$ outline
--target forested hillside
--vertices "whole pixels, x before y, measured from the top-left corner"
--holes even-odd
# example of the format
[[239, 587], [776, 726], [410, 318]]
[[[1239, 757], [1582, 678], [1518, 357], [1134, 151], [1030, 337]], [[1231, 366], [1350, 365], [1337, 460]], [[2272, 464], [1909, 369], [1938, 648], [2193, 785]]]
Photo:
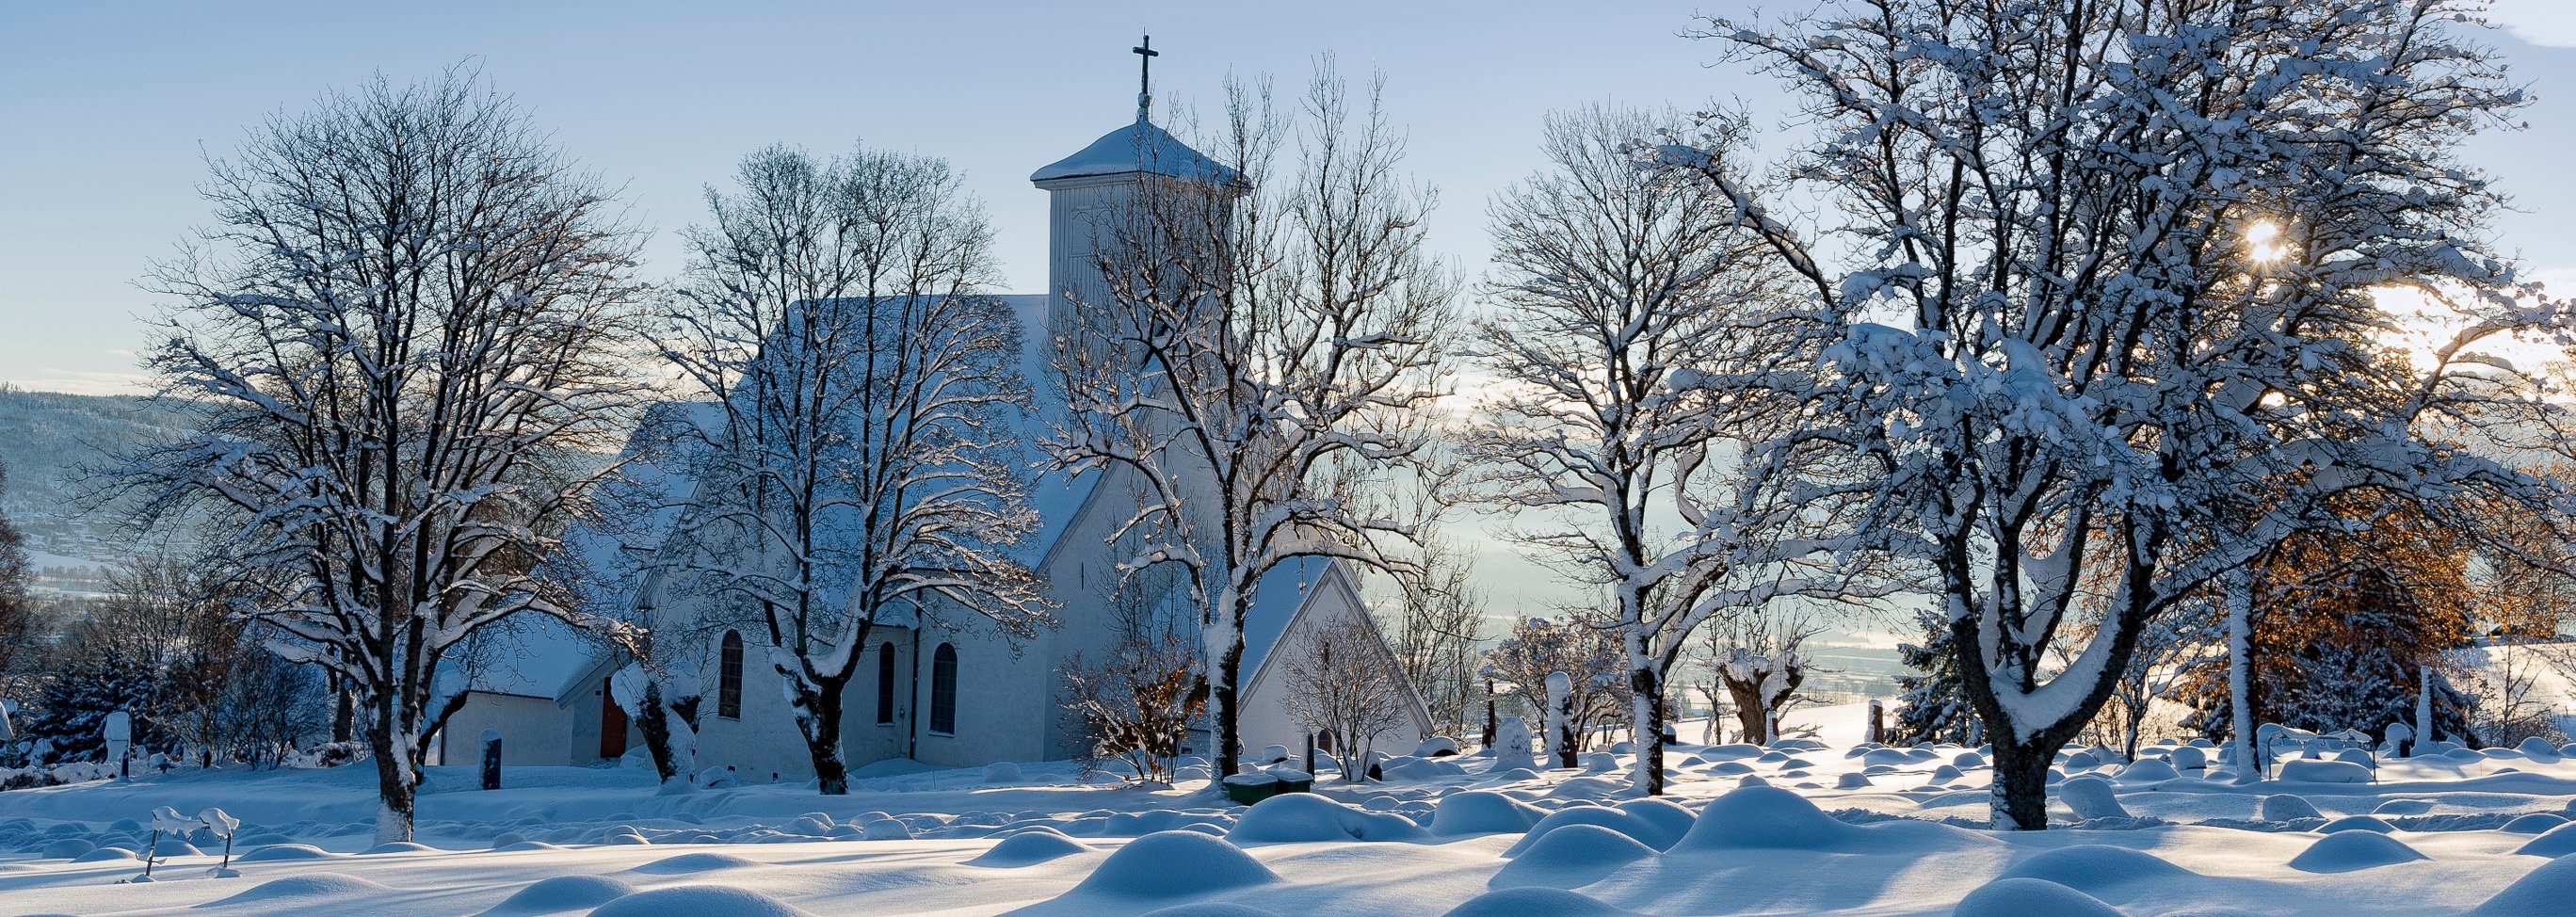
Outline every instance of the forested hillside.
[[92, 396], [23, 390], [0, 385], [0, 463], [8, 469], [6, 494], [0, 496], [0, 509], [28, 532], [32, 548], [41, 553], [98, 559], [114, 532], [97, 513], [84, 512], [81, 496], [84, 477], [108, 464], [112, 457], [181, 432], [171, 413], [135, 396]]

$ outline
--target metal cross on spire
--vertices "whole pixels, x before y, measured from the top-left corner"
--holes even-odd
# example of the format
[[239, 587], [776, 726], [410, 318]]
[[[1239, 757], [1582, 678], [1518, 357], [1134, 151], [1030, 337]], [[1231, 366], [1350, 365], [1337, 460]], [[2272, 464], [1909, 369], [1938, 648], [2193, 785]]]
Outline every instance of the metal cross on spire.
[[1140, 56], [1140, 90], [1138, 98], [1138, 122], [1144, 122], [1148, 120], [1151, 102], [1150, 85], [1150, 61], [1161, 53], [1150, 48], [1150, 34], [1145, 34], [1140, 45], [1130, 50]]

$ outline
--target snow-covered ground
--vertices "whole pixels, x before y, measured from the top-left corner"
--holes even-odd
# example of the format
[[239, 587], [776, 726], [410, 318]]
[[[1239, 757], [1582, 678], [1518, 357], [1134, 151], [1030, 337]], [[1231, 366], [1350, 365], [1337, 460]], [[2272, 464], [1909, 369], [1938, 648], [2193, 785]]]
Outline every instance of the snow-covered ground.
[[[1085, 782], [1067, 765], [1029, 765], [1016, 776], [952, 770], [862, 779], [849, 797], [826, 799], [799, 785], [657, 793], [645, 771], [513, 767], [502, 791], [478, 791], [467, 768], [433, 769], [417, 848], [371, 851], [373, 769], [198, 773], [0, 793], [0, 914], [199, 915], [722, 917], [765, 914], [1276, 915], [1961, 914], [1971, 917], [2472, 914], [2494, 917], [2576, 915], [2576, 758], [2530, 749], [2381, 762], [2375, 784], [2279, 781], [2243, 787], [2188, 766], [2198, 753], [2161, 749], [2186, 767], [2067, 764], [2053, 831], [2006, 835], [1982, 831], [1988, 775], [1968, 748], [1889, 749], [1794, 741], [1772, 749], [1683, 746], [1669, 802], [1632, 799], [1618, 757], [1595, 754], [1582, 771], [1503, 771], [1476, 757], [1398, 766], [1390, 782], [1281, 797], [1248, 809], [1224, 805], [1199, 782], [1155, 792]], [[129, 855], [162, 805], [189, 813], [217, 805], [243, 820], [237, 877], [208, 878], [215, 852], [178, 853], [146, 884], [119, 884], [142, 869]], [[1858, 721], [1856, 711], [1824, 710], [1820, 722]]]

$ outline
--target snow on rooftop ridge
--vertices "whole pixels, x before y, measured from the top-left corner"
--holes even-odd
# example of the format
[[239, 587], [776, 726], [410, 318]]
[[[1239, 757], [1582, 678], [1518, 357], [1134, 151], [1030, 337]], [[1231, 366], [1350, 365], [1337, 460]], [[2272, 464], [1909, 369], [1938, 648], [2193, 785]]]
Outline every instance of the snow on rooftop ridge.
[[1231, 185], [1240, 183], [1240, 173], [1213, 160], [1149, 121], [1141, 120], [1109, 132], [1077, 152], [1033, 172], [1029, 179], [1035, 183], [1087, 177], [1142, 173]]

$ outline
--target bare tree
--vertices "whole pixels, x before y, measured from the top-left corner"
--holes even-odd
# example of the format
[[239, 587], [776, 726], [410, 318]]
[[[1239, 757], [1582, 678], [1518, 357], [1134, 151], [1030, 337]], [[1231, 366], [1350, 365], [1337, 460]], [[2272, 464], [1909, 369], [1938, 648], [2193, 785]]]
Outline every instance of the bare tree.
[[1701, 623], [1716, 615], [1753, 612], [1787, 595], [1841, 595], [1847, 584], [1817, 531], [1837, 521], [1834, 501], [1799, 501], [1742, 473], [1731, 452], [1792, 414], [1794, 401], [1739, 382], [1795, 360], [1801, 337], [1783, 332], [1788, 279], [1718, 185], [1693, 175], [1640, 168], [1637, 148], [1681, 125], [1681, 117], [1594, 109], [1550, 117], [1543, 146], [1551, 166], [1503, 194], [1493, 213], [1501, 272], [1491, 291], [1501, 310], [1477, 323], [1472, 352], [1505, 383], [1490, 409], [1498, 422], [1471, 432], [1466, 447], [1500, 507], [1557, 511], [1515, 533], [1570, 576], [1610, 591], [1612, 617], [1604, 623], [1621, 641], [1638, 753], [1633, 783], [1648, 794], [1661, 794], [1668, 677]]
[[201, 507], [229, 524], [228, 549], [248, 569], [274, 571], [246, 612], [279, 631], [278, 652], [331, 670], [366, 708], [381, 800], [378, 840], [407, 840], [427, 743], [464, 699], [437, 686], [449, 651], [484, 626], [514, 613], [563, 614], [552, 587], [529, 574], [597, 475], [580, 451], [610, 448], [644, 387], [630, 378], [633, 235], [608, 218], [609, 197], [547, 145], [517, 107], [462, 71], [404, 88], [381, 79], [352, 93], [328, 93], [310, 113], [278, 116], [249, 136], [236, 159], [210, 162], [215, 225], [181, 257], [152, 273], [152, 287], [179, 300], [150, 359], [164, 399], [191, 413], [198, 434], [138, 456], [125, 480], [154, 498], [155, 521]]
[[[1781, 25], [1715, 19], [1705, 34], [1776, 76], [1802, 99], [1817, 131], [1785, 170], [1842, 220], [1830, 245], [1815, 245], [1724, 156], [1736, 128], [1721, 125], [1714, 150], [1667, 147], [1668, 161], [1726, 186], [1743, 218], [1803, 281], [1832, 346], [1805, 388], [1809, 424], [1755, 451], [1783, 474], [1806, 463], [1791, 447], [1829, 440], [1875, 467], [1842, 486], [1805, 487], [1814, 496], [1866, 494], [1873, 518], [1846, 547], [1879, 549], [1929, 569], [1966, 691], [1995, 749], [1992, 824], [2001, 830], [2046, 828], [2046, 768], [2110, 696], [2150, 622], [2302, 528], [2366, 524], [2327, 505], [2338, 494], [2440, 502], [2481, 490], [2523, 503], [2547, 499], [2548, 485], [2485, 458], [2505, 425], [2544, 415], [2527, 377], [2481, 351], [2482, 343], [2522, 330], [2560, 333], [2564, 312], [2518, 305], [2510, 264], [2484, 244], [2483, 221], [2499, 198], [2457, 155], [2469, 134], [2508, 115], [2524, 98], [2462, 24], [2476, 5], [2445, 0], [2323, 0], [2293, 4], [2179, 4], [2133, 0], [2074, 5], [1961, 5], [1932, 0], [1857, 0]], [[2424, 366], [2387, 345], [2395, 287], [2410, 290], [2458, 334], [2429, 348]], [[2069, 666], [2051, 671], [2043, 657], [2086, 581], [2110, 597], [2101, 628]]]
[[1413, 569], [1392, 577], [1397, 590], [1388, 603], [1386, 637], [1402, 668], [1427, 704], [1435, 730], [1454, 736], [1464, 733], [1468, 712], [1484, 690], [1478, 672], [1482, 665], [1480, 646], [1485, 640], [1484, 591], [1477, 586], [1471, 551], [1460, 541], [1444, 533], [1435, 518], [1414, 523], [1418, 549]]
[[[1105, 301], [1075, 303], [1082, 318], [1056, 330], [1056, 371], [1069, 397], [1069, 418], [1049, 444], [1054, 465], [1072, 472], [1115, 469], [1139, 482], [1146, 497], [1110, 538], [1130, 572], [1165, 566], [1180, 568], [1197, 608], [1211, 689], [1217, 770], [1230, 774], [1239, 759], [1243, 624], [1261, 580], [1285, 562], [1320, 556], [1382, 569], [1401, 569], [1405, 528], [1369, 504], [1368, 476], [1415, 459], [1429, 438], [1419, 419], [1441, 391], [1435, 370], [1454, 285], [1423, 248], [1421, 218], [1432, 198], [1397, 175], [1404, 144], [1377, 109], [1378, 85], [1358, 109], [1327, 62], [1310, 81], [1301, 118], [1281, 118], [1261, 88], [1232, 85], [1216, 162], [1166, 168], [1140, 182], [1133, 205], [1102, 216], [1099, 267]], [[1280, 146], [1293, 134], [1299, 156], [1279, 171]]]
[[1058, 706], [1089, 743], [1087, 753], [1108, 757], [1125, 764], [1134, 780], [1148, 784], [1169, 784], [1174, 778], [1175, 765], [1192, 729], [1205, 712], [1206, 687], [1193, 646], [1172, 635], [1131, 634], [1113, 647], [1105, 657], [1094, 663], [1077, 654], [1067, 659], [1058, 671], [1066, 686]]
[[1306, 730], [1328, 736], [1344, 781], [1364, 778], [1375, 739], [1399, 729], [1412, 713], [1416, 699], [1395, 656], [1365, 618], [1344, 617], [1313, 625], [1296, 636], [1282, 671], [1287, 686], [1281, 702], [1291, 720]]
[[1576, 752], [1587, 747], [1603, 723], [1622, 719], [1631, 707], [1628, 681], [1617, 676], [1624, 655], [1616, 638], [1592, 616], [1569, 610], [1558, 619], [1524, 618], [1486, 653], [1481, 674], [1499, 684], [1498, 694], [1520, 698], [1532, 718], [1544, 714], [1549, 676], [1555, 673], [1581, 674], [1570, 685]]
[[1805, 697], [1796, 692], [1810, 670], [1802, 651], [1806, 642], [1823, 631], [1813, 615], [1797, 612], [1727, 618], [1708, 627], [1714, 674], [1729, 697], [1738, 717], [1741, 741], [1763, 745], [1782, 739], [1782, 719], [1790, 707]]
[[1016, 637], [1033, 633], [1049, 619], [1033, 575], [1006, 552], [1035, 528], [1011, 414], [1028, 408], [1027, 386], [1017, 370], [1022, 330], [1008, 306], [986, 294], [994, 273], [989, 227], [948, 166], [938, 159], [866, 149], [821, 164], [801, 152], [773, 146], [745, 158], [731, 192], [708, 189], [711, 222], [686, 231], [692, 261], [654, 331], [660, 351], [685, 380], [718, 405], [723, 419], [706, 430], [694, 496], [655, 563], [718, 604], [748, 606], [767, 637], [824, 795], [848, 792], [841, 737], [843, 692], [877, 622], [951, 608], [988, 618]]

